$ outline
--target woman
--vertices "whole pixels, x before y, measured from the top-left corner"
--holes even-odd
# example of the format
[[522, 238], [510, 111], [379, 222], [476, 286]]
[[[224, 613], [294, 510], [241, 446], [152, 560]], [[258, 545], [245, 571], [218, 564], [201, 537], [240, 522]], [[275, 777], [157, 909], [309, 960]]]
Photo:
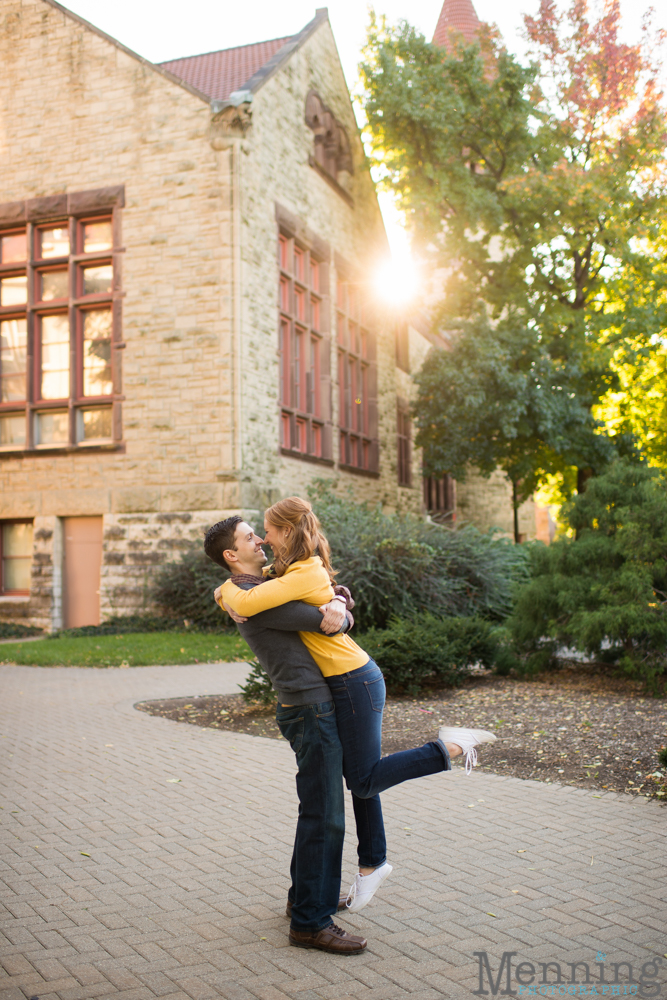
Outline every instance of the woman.
[[[359, 871], [346, 902], [351, 911], [361, 910], [393, 868], [386, 861], [386, 840], [379, 796], [382, 791], [406, 780], [451, 769], [450, 758], [465, 753], [467, 774], [476, 763], [475, 745], [496, 740], [489, 732], [441, 727], [437, 740], [417, 748], [381, 757], [381, 725], [386, 692], [382, 673], [373, 660], [347, 635], [330, 636], [314, 633], [300, 633], [301, 638], [319, 667], [331, 691], [344, 758], [344, 777], [352, 795], [359, 842]], [[272, 547], [275, 559], [265, 583], [249, 591], [241, 590], [230, 579], [223, 585], [219, 601], [231, 607], [236, 614], [247, 617], [293, 600], [300, 600], [318, 607], [332, 600], [334, 572], [330, 562], [330, 548], [310, 504], [296, 496], [275, 503], [265, 513], [265, 542]], [[282, 725], [289, 726], [290, 713], [298, 715], [298, 709], [278, 705], [278, 717]]]

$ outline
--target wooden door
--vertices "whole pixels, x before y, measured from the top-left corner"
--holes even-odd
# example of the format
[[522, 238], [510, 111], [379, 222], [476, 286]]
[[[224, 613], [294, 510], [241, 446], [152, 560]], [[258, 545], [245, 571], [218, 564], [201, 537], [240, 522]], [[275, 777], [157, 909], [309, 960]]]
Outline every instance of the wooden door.
[[102, 550], [102, 528], [103, 518], [99, 516], [85, 516], [64, 518], [64, 563], [63, 572], [64, 594], [64, 626], [69, 628], [100, 624], [100, 581]]

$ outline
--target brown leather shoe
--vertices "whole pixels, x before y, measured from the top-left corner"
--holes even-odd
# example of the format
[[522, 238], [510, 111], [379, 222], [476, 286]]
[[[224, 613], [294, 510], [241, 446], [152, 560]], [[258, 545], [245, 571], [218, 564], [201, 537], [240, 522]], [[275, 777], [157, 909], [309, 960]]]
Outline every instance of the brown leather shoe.
[[[339, 911], [346, 909], [347, 894], [342, 894], [339, 898], [337, 909]], [[287, 917], [291, 919], [292, 913], [293, 904], [288, 898], [285, 912]]]
[[342, 955], [360, 954], [367, 948], [367, 942], [364, 938], [352, 935], [345, 931], [337, 925], [333, 923], [317, 932], [301, 932], [290, 928], [289, 937], [290, 945], [305, 948], [313, 948]]

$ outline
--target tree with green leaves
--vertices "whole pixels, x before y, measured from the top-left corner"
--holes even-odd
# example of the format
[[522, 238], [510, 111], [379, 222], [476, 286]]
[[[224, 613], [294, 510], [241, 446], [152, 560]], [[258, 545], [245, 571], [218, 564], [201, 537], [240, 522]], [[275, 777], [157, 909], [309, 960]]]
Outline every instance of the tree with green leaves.
[[[552, 473], [578, 469], [580, 486], [587, 469], [600, 469], [612, 454], [615, 432], [633, 430], [628, 420], [603, 428], [604, 406], [622, 387], [622, 368], [654, 348], [654, 337], [667, 325], [664, 259], [655, 250], [667, 201], [664, 153], [667, 146], [667, 115], [657, 83], [658, 69], [651, 46], [662, 39], [647, 27], [643, 43], [631, 46], [619, 40], [619, 0], [606, 0], [599, 17], [591, 19], [585, 0], [560, 13], [554, 0], [541, 0], [537, 17], [524, 19], [534, 61], [523, 67], [488, 29], [475, 44], [437, 48], [403, 21], [395, 29], [373, 19], [362, 69], [363, 99], [372, 151], [384, 185], [394, 193], [416, 245], [444, 278], [434, 322], [453, 344], [449, 358], [432, 354], [420, 376], [416, 416], [428, 473], [454, 472], [476, 462], [484, 475], [497, 465], [511, 477], [516, 501]], [[467, 387], [463, 385], [460, 364], [466, 368]]]
[[640, 443], [642, 452], [650, 463], [667, 469], [667, 341], [661, 331], [666, 298], [667, 270], [667, 224], [662, 220], [658, 238], [643, 249], [642, 261], [644, 273], [639, 281], [631, 273], [624, 283], [619, 282], [618, 299], [623, 305], [619, 321], [611, 327], [609, 335], [616, 345], [611, 364], [617, 380], [615, 390], [607, 394], [596, 409], [596, 414], [615, 435], [625, 434]]
[[518, 651], [525, 657], [524, 669], [538, 671], [551, 663], [563, 647], [574, 648], [600, 661], [618, 665], [630, 677], [641, 680], [652, 692], [660, 691], [667, 673], [667, 476], [660, 470], [621, 459], [590, 481], [585, 492], [575, 497], [565, 509], [565, 517], [575, 537], [557, 539], [550, 547], [536, 546], [531, 551], [532, 568], [531, 581], [519, 588], [515, 609], [508, 623]]
[[515, 542], [519, 541], [518, 509], [550, 474], [564, 473], [585, 455], [589, 463], [601, 469], [614, 454], [609, 438], [599, 432], [600, 424], [592, 418], [590, 391], [573, 362], [556, 365], [529, 329], [505, 321], [494, 328], [484, 316], [469, 324], [464, 334], [453, 340], [450, 350], [431, 351], [416, 379], [419, 390], [418, 420], [421, 441], [427, 440], [427, 469], [446, 470], [461, 482], [471, 466], [488, 476], [497, 468], [503, 470], [511, 484]]

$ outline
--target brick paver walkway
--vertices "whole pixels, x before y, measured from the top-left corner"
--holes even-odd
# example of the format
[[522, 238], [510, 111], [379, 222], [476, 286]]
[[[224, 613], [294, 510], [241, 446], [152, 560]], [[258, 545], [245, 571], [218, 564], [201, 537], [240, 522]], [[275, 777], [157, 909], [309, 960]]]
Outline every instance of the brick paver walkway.
[[[607, 980], [613, 980], [609, 963], [631, 961], [637, 979], [643, 962], [667, 952], [664, 830], [667, 812], [655, 803], [476, 773], [469, 779], [460, 771], [408, 783], [383, 795], [394, 873], [369, 908], [342, 923], [368, 936], [369, 950], [361, 957], [339, 958], [289, 947], [284, 906], [295, 815], [293, 755], [285, 743], [188, 726], [137, 712], [132, 706], [139, 699], [233, 691], [242, 667], [224, 665], [106, 670], [0, 667], [2, 731], [1, 756], [4, 934], [0, 991], [3, 1000], [86, 1000], [90, 998], [226, 1000], [322, 1000], [469, 997], [478, 986], [478, 952], [486, 952], [494, 974], [504, 951], [517, 952], [513, 962], [560, 962], [569, 981], [567, 963], [582, 960], [597, 974], [596, 953], [606, 954]], [[345, 856], [345, 881], [354, 873], [352, 835]], [[665, 982], [667, 958], [658, 977]]]

